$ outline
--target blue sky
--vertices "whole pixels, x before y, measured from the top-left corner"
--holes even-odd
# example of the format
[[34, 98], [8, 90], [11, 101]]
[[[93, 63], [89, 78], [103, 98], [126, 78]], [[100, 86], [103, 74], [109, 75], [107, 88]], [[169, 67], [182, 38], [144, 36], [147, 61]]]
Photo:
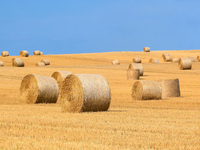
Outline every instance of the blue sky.
[[194, 49], [200, 49], [199, 35], [200, 31], [200, 1], [196, 0], [111, 0], [41, 0], [0, 0], [0, 51], [6, 50], [10, 52], [11, 55], [18, 55], [21, 50], [28, 50], [31, 54], [34, 50], [38, 49], [42, 51], [46, 54], [60, 54], [83, 53], [122, 51], [141, 51], [145, 46], [149, 46], [153, 50], [171, 50]]

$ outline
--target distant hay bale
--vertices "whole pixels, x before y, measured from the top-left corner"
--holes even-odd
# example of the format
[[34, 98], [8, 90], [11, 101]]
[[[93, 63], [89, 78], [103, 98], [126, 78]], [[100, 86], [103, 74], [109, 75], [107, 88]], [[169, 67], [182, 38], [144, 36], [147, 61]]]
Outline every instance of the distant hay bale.
[[142, 64], [138, 63], [131, 63], [128, 68], [129, 69], [139, 69], [140, 73], [140, 76], [143, 76], [143, 68]]
[[178, 66], [180, 70], [188, 70], [186, 69], [190, 70], [192, 67], [192, 62], [190, 58], [180, 58], [179, 61]]
[[197, 56], [197, 61], [200, 62], [200, 56]]
[[40, 62], [36, 63], [35, 67], [36, 66], [45, 66], [44, 62]]
[[13, 58], [12, 61], [12, 66], [15, 67], [24, 67], [24, 61], [20, 58]]
[[172, 58], [171, 61], [172, 62], [174, 63], [179, 62], [179, 58]]
[[141, 63], [141, 61], [142, 63], [141, 58], [135, 57], [137, 58], [133, 58], [133, 63]]
[[43, 55], [43, 52], [40, 51], [40, 55]]
[[139, 80], [140, 74], [139, 69], [128, 69], [127, 72], [127, 79], [130, 80]]
[[120, 65], [120, 63], [118, 59], [114, 60], [112, 62], [113, 65]]
[[28, 57], [29, 56], [29, 52], [25, 50], [23, 50], [20, 52], [20, 56], [23, 57]]
[[3, 61], [0, 61], [0, 67], [4, 67], [4, 65]]
[[173, 97], [180, 97], [180, 92], [179, 79], [170, 79], [166, 80], [163, 80], [159, 82], [161, 86], [162, 90], [162, 98]]
[[95, 111], [93, 112], [100, 111], [107, 111], [110, 105], [111, 97], [110, 89], [109, 85], [107, 81], [103, 76], [96, 74], [77, 74], [73, 75], [74, 74], [67, 76], [64, 81], [61, 90], [61, 95], [60, 95], [62, 103], [62, 111], [65, 112], [84, 112]]
[[143, 52], [150, 52], [150, 47], [144, 47], [143, 50]]
[[38, 50], [37, 50], [33, 52], [33, 55], [41, 55], [41, 52]]
[[50, 61], [46, 59], [42, 59], [41, 62], [42, 62], [46, 65], [50, 65]]
[[3, 51], [2, 53], [1, 51], [1, 56], [4, 57], [5, 57], [9, 56], [9, 52], [7, 51]]
[[187, 57], [190, 58], [192, 62], [197, 62], [197, 58], [193, 57]]
[[166, 53], [162, 54], [162, 55], [164, 62], [170, 62], [172, 58], [171, 57], [168, 53]]
[[149, 63], [159, 63], [159, 60], [151, 58], [149, 61]]
[[133, 100], [148, 100], [157, 99], [161, 99], [161, 94], [162, 90], [160, 86], [159, 82], [155, 81], [144, 80], [142, 81], [137, 81], [133, 84], [132, 91], [132, 96]]
[[37, 75], [33, 74], [26, 75], [23, 79], [21, 83], [20, 92], [20, 98], [21, 102], [26, 103], [32, 104], [35, 103], [56, 103], [58, 97], [59, 91], [59, 89], [57, 83], [55, 79], [51, 77]]

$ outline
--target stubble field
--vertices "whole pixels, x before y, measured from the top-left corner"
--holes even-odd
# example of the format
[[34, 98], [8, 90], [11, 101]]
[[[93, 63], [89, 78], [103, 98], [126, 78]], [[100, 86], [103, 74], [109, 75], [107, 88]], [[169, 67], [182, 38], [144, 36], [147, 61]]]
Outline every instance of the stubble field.
[[[196, 150], [200, 149], [200, 62], [193, 62], [192, 66], [192, 70], [178, 70], [178, 63], [167, 63], [162, 61], [162, 55], [165, 51], [153, 51], [149, 53], [139, 52], [113, 52], [107, 53], [85, 54], [55, 55], [31, 56], [23, 59], [25, 63], [25, 67], [19, 68], [11, 66], [11, 61], [14, 56], [6, 57], [0, 57], [0, 61], [4, 61], [5, 67], [0, 67], [0, 149], [187, 149]], [[19, 97], [19, 88], [22, 80], [25, 75], [32, 73], [41, 75], [50, 76], [55, 71], [70, 71], [75, 74], [100, 74], [104, 76], [109, 83], [111, 90], [111, 104], [108, 112], [73, 113], [61, 113], [61, 107], [57, 104], [21, 104]], [[175, 98], [169, 98], [161, 100], [137, 101], [133, 101], [131, 97], [131, 91], [134, 81], [127, 80], [126, 72], [129, 64], [132, 62], [132, 57], [140, 57], [143, 63], [144, 75], [139, 80], [154, 80], [179, 78], [180, 83], [181, 97]], [[195, 57], [200, 55], [200, 50], [192, 50], [188, 51], [167, 51], [173, 57], [186, 57], [191, 56]], [[51, 63], [51, 66], [39, 67], [35, 67], [35, 63], [44, 58], [49, 59]], [[151, 64], [147, 62], [151, 58], [155, 58], [159, 60], [160, 64]], [[120, 65], [111, 65], [112, 59], [120, 59]]]

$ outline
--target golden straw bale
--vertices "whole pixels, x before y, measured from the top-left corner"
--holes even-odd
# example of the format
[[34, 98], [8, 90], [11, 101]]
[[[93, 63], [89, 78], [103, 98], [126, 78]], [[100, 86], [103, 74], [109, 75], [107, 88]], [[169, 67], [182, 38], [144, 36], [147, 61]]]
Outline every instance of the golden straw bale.
[[162, 90], [162, 98], [171, 97], [180, 97], [180, 92], [179, 79], [170, 79], [166, 80], [163, 80], [159, 82], [161, 86]]
[[3, 61], [0, 61], [0, 67], [4, 67], [4, 65]]
[[12, 61], [12, 66], [15, 67], [24, 67], [25, 65], [24, 66], [24, 61], [20, 58], [13, 58]]
[[50, 65], [50, 61], [46, 59], [42, 59], [41, 62], [42, 62], [46, 65]]
[[200, 62], [200, 56], [197, 56], [197, 61]]
[[179, 58], [173, 58], [172, 57], [171, 62], [175, 62], [173, 63], [179, 62]]
[[57, 83], [55, 79], [51, 77], [44, 76], [32, 74], [28, 74], [30, 75], [25, 76], [22, 81], [21, 83], [20, 92], [20, 99], [22, 103], [27, 103], [31, 104], [36, 103], [56, 103], [58, 97], [59, 91], [59, 89]]
[[65, 112], [76, 112], [103, 111], [107, 111], [110, 105], [111, 97], [110, 89], [109, 85], [107, 81], [103, 76], [96, 74], [74, 74], [76, 75], [70, 74], [72, 75], [67, 76], [64, 81], [61, 90], [60, 96], [62, 103], [62, 111]]
[[41, 55], [41, 52], [38, 50], [37, 50], [33, 52], [33, 55]]
[[179, 61], [178, 66], [180, 70], [186, 70], [187, 68], [189, 71], [192, 67], [192, 62], [190, 58], [180, 58]]
[[23, 50], [20, 52], [20, 56], [23, 57], [28, 57], [29, 56], [29, 52], [25, 50]]
[[128, 69], [127, 72], [127, 79], [130, 80], [139, 80], [140, 74], [139, 69]]
[[40, 55], [43, 55], [43, 52], [40, 51]]
[[113, 65], [120, 65], [120, 63], [118, 59], [114, 60], [112, 62]]
[[35, 67], [36, 66], [45, 66], [44, 62], [40, 62], [36, 63]]
[[187, 57], [190, 58], [192, 62], [197, 62], [197, 58], [193, 57]]
[[133, 63], [141, 63], [141, 61], [142, 63], [141, 58], [140, 58], [136, 57], [138, 58], [133, 58]]
[[140, 81], [136, 81], [133, 85], [132, 90], [132, 96], [133, 100], [146, 100], [157, 99], [161, 99], [161, 94], [162, 90], [160, 86], [159, 82], [155, 81], [144, 80]]
[[150, 47], [144, 47], [143, 50], [143, 52], [150, 52]]
[[162, 54], [162, 55], [164, 62], [170, 62], [172, 58], [171, 57], [168, 53], [166, 53]]
[[9, 52], [7, 51], [3, 51], [2, 53], [1, 51], [1, 56], [4, 57], [5, 57], [9, 56]]
[[151, 58], [149, 61], [149, 63], [159, 63], [159, 60]]
[[138, 63], [131, 63], [128, 68], [129, 69], [139, 69], [140, 75], [141, 76], [143, 76], [143, 68], [142, 64]]

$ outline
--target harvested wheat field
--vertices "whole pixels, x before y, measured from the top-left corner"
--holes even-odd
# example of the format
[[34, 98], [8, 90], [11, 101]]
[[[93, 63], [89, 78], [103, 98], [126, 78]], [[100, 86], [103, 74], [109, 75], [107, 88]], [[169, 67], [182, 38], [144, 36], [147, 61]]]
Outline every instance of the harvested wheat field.
[[[0, 149], [95, 149], [147, 149], [151, 150], [156, 149], [179, 149], [200, 150], [200, 97], [200, 62], [192, 62], [192, 70], [180, 70], [177, 63], [165, 62], [162, 57], [162, 53], [169, 53], [172, 58], [195, 57], [200, 56], [200, 50], [191, 50], [189, 51], [151, 51], [150, 53], [138, 52], [119, 52], [84, 54], [45, 55], [22, 57], [26, 67], [12, 67], [12, 58], [19, 58], [19, 56], [0, 57], [0, 61], [4, 61], [4, 67], [0, 67]], [[34, 74], [51, 77], [52, 73], [57, 71], [69, 71], [75, 74], [100, 74], [108, 81], [111, 93], [111, 102], [108, 111], [102, 112], [62, 113], [60, 104], [47, 104], [43, 103], [33, 104], [27, 104], [21, 103], [19, 89], [23, 78], [29, 74]], [[152, 100], [136, 101], [132, 99], [132, 88], [135, 80], [127, 80], [127, 69], [134, 56], [142, 59], [143, 68], [145, 73], [139, 80], [154, 80], [179, 79], [181, 97], [171, 97], [160, 100]], [[37, 67], [34, 65], [42, 59], [46, 59], [51, 60], [51, 66]], [[120, 65], [111, 65], [111, 61], [118, 58]], [[158, 59], [159, 63], [148, 63], [150, 58]]]

